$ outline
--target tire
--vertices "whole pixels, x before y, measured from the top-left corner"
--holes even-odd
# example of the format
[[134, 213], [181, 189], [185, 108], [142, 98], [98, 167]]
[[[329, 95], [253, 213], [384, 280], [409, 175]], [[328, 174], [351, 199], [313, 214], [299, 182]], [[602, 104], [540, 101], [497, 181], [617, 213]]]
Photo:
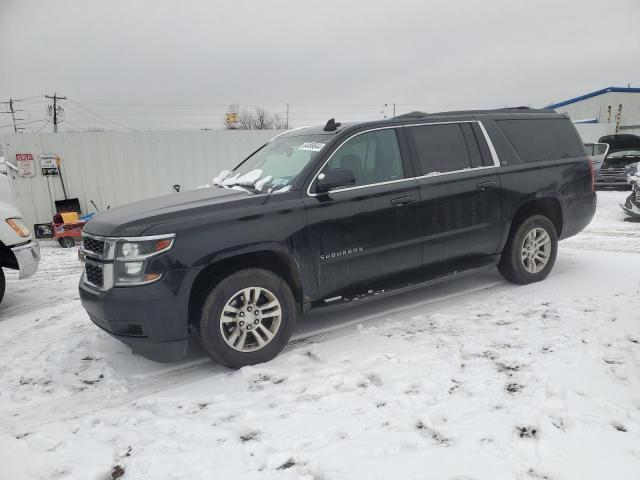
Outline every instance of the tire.
[[[270, 271], [256, 268], [238, 271], [225, 278], [214, 287], [205, 299], [199, 321], [199, 333], [201, 342], [205, 350], [213, 359], [226, 366], [235, 369], [248, 365], [252, 365], [269, 361], [278, 355], [287, 343], [291, 335], [297, 317], [296, 302], [289, 286], [282, 278]], [[258, 338], [265, 344], [260, 345]]]
[[556, 230], [550, 219], [542, 215], [533, 215], [522, 222], [514, 232], [510, 235], [497, 268], [504, 278], [513, 283], [520, 284], [528, 284], [544, 280], [549, 274], [553, 267], [557, 254], [558, 242]]
[[62, 237], [58, 239], [58, 241], [62, 248], [71, 248], [75, 246], [75, 242], [73, 238], [71, 237]]
[[0, 304], [2, 301], [5, 293], [6, 283], [4, 272], [2, 268], [0, 268]]

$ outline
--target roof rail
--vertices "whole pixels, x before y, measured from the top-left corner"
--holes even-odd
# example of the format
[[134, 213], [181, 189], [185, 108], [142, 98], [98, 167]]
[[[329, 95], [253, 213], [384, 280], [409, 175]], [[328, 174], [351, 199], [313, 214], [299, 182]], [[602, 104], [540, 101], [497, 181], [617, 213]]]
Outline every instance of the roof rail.
[[409, 119], [431, 117], [447, 115], [462, 115], [485, 114], [510, 113], [555, 113], [553, 110], [544, 108], [545, 109], [537, 109], [527, 106], [516, 106], [514, 107], [509, 107], [496, 109], [476, 110], [467, 110], [440, 112], [428, 113], [417, 111], [415, 111], [393, 117], [395, 119]]

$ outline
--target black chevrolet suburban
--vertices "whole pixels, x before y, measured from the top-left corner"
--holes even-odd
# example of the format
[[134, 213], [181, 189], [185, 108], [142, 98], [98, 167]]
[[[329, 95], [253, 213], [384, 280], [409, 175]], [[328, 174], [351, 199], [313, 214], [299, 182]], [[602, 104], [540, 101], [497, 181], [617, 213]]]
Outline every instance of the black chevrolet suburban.
[[80, 298], [92, 321], [142, 355], [158, 361], [174, 361], [186, 355], [189, 334], [195, 335], [209, 354], [220, 363], [234, 368], [271, 360], [287, 343], [297, 318], [309, 310], [329, 309], [357, 303], [495, 266], [508, 281], [523, 284], [544, 280], [554, 265], [558, 240], [577, 234], [590, 222], [596, 207], [593, 166], [571, 121], [551, 110], [513, 109], [429, 114], [417, 112], [382, 121], [342, 124], [330, 120], [325, 126], [287, 131], [261, 147], [231, 171], [221, 173], [210, 187], [143, 201], [98, 214], [85, 226], [80, 254], [86, 264], [80, 283]]

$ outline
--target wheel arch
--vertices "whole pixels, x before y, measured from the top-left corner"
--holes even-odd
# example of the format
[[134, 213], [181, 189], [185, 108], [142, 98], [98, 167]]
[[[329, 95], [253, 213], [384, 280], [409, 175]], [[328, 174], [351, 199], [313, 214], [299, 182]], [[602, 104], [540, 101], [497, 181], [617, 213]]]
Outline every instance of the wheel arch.
[[188, 320], [190, 328], [197, 329], [197, 321], [200, 315], [200, 310], [208, 294], [215, 285], [224, 278], [233, 273], [246, 268], [261, 268], [271, 271], [285, 280], [291, 289], [299, 311], [302, 312], [303, 298], [303, 286], [300, 272], [297, 262], [286, 252], [276, 249], [264, 249], [253, 251], [231, 254], [210, 263], [198, 273], [192, 284], [189, 297]]
[[550, 219], [556, 230], [559, 239], [562, 233], [564, 222], [564, 216], [562, 204], [559, 198], [552, 196], [540, 196], [523, 202], [516, 208], [511, 216], [511, 221], [508, 229], [503, 237], [501, 245], [501, 251], [503, 250], [508, 240], [515, 232], [520, 225], [528, 218], [533, 215], [543, 215]]

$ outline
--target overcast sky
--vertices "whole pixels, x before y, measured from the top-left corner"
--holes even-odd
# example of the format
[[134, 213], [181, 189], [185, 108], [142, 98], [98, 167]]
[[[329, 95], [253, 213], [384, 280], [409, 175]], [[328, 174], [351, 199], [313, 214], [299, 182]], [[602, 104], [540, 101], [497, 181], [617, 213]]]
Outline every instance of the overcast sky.
[[[594, 0], [374, 1], [370, 0], [316, 1], [235, 0], [229, 1], [148, 0], [58, 1], [0, 0], [0, 101], [57, 93], [69, 97], [64, 104], [66, 119], [60, 130], [99, 127], [109, 129], [137, 128], [170, 129], [221, 128], [221, 119], [230, 102], [250, 107], [256, 104], [283, 115], [289, 102], [292, 126], [319, 123], [334, 115], [340, 120], [372, 119], [391, 114], [394, 101], [398, 113], [419, 109], [426, 111], [511, 105], [541, 106], [607, 86], [640, 86], [640, 0]], [[39, 97], [16, 104], [27, 130], [52, 128], [44, 123], [47, 101]], [[11, 123], [10, 115], [0, 115], [0, 126]]]

